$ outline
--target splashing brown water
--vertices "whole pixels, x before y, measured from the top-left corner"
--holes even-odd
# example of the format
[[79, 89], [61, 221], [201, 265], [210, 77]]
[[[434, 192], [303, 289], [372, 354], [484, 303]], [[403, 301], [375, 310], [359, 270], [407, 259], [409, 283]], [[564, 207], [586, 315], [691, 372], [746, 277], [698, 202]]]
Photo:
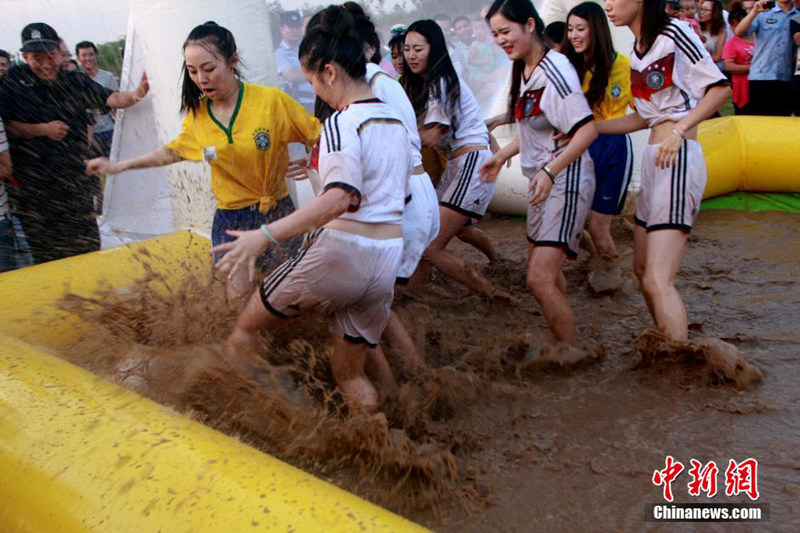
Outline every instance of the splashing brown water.
[[[687, 464], [690, 457], [725, 464], [728, 458], [756, 457], [760, 462], [762, 500], [771, 504], [772, 526], [790, 525], [800, 512], [800, 456], [796, 444], [800, 438], [800, 393], [796, 387], [799, 338], [796, 329], [800, 291], [797, 287], [800, 217], [790, 215], [703, 212], [688, 249], [678, 280], [692, 323], [693, 340], [677, 350], [653, 333], [639, 336], [651, 323], [630, 271], [630, 222], [622, 219], [613, 226], [626, 278], [621, 290], [595, 297], [585, 284], [591, 265], [584, 255], [566, 267], [570, 296], [581, 334], [599, 356], [570, 365], [550, 337], [540, 311], [525, 287], [524, 223], [510, 218], [483, 223], [504, 259], [484, 270], [490, 278], [522, 301], [519, 308], [485, 300], [438, 276], [423, 293], [398, 294], [395, 306], [432, 370], [416, 376], [399, 375], [403, 384], [398, 395], [386, 401], [383, 413], [371, 417], [349, 414], [338, 395], [328, 368], [327, 330], [323, 321], [312, 317], [289, 323], [264, 344], [265, 372], [256, 381], [236, 376], [218, 364], [218, 352], [237, 315], [221, 284], [188, 277], [180, 288], [167, 288], [153, 275], [122, 294], [109, 289], [92, 300], [67, 298], [64, 303], [93, 327], [68, 353], [69, 359], [246, 441], [259, 448], [441, 531], [643, 530], [642, 504], [661, 501], [649, 477], [669, 453]], [[544, 347], [554, 361], [531, 360], [531, 347]], [[483, 259], [462, 244], [453, 247], [480, 267]], [[703, 339], [700, 335], [719, 337], [746, 357]]]

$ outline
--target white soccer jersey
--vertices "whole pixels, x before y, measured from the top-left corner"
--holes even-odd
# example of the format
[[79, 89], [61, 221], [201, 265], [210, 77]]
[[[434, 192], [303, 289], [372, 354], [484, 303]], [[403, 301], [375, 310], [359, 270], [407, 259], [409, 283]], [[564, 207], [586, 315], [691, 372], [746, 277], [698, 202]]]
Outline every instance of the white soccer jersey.
[[454, 109], [448, 109], [446, 105], [446, 93], [444, 80], [441, 81], [441, 90], [439, 98], [429, 97], [424, 123], [425, 126], [438, 125], [443, 125], [449, 128], [450, 132], [443, 141], [442, 151], [453, 152], [463, 147], [471, 145], [489, 145], [489, 133], [484, 121], [479, 105], [472, 92], [464, 81], [459, 75], [460, 93], [460, 98]]
[[671, 19], [663, 31], [648, 50], [643, 54], [638, 53], [635, 44], [631, 60], [631, 87], [637, 112], [651, 127], [665, 121], [678, 121], [697, 105], [710, 87], [727, 84], [727, 80], [713, 61], [696, 33], [684, 22]]
[[566, 56], [548, 49], [528, 80], [523, 77], [514, 113], [519, 126], [521, 167], [524, 175], [531, 178], [557, 154], [557, 144], [553, 137], [556, 133], [563, 133], [571, 136], [582, 126], [595, 118], [585, 98], [578, 75]]
[[389, 106], [376, 98], [353, 103], [334, 113], [325, 121], [320, 139], [319, 168], [324, 190], [339, 187], [355, 193], [354, 201], [349, 210], [339, 217], [366, 223], [401, 224], [405, 201], [410, 192], [409, 178], [412, 171], [412, 157], [410, 141], [403, 122]]
[[394, 79], [381, 69], [381, 67], [373, 63], [367, 63], [367, 69], [366, 80], [370, 85], [375, 96], [395, 111], [403, 122], [406, 128], [412, 148], [413, 166], [416, 167], [422, 165], [421, 142], [417, 126], [416, 116], [412, 105], [403, 87]]

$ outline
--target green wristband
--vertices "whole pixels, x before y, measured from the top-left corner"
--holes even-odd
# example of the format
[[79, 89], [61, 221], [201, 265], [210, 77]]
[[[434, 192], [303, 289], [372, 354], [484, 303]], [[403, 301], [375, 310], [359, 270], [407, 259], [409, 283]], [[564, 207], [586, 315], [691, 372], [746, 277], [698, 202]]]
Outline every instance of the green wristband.
[[271, 244], [275, 245], [279, 243], [278, 242], [268, 229], [267, 224], [263, 224], [260, 228], [263, 234], [267, 237]]

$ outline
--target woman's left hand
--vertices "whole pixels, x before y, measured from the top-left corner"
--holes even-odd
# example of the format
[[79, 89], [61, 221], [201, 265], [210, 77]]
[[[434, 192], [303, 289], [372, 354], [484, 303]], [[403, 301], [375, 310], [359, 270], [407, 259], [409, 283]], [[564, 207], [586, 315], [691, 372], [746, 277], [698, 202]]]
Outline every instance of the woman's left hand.
[[562, 133], [557, 133], [552, 137], [556, 144], [557, 149], [561, 149], [567, 146], [570, 142], [572, 138], [566, 134]]
[[216, 264], [215, 268], [220, 271], [227, 272], [228, 279], [233, 279], [239, 271], [246, 268], [248, 272], [248, 277], [251, 282], [255, 281], [257, 272], [255, 261], [269, 246], [269, 241], [266, 236], [259, 228], [255, 230], [243, 231], [227, 230], [226, 234], [236, 237], [236, 240], [213, 247], [209, 253], [225, 252], [223, 256]]
[[664, 169], [670, 168], [676, 160], [679, 149], [680, 150], [683, 140], [683, 138], [674, 133], [671, 132], [666, 140], [660, 143], [655, 157], [655, 162], [657, 167]]

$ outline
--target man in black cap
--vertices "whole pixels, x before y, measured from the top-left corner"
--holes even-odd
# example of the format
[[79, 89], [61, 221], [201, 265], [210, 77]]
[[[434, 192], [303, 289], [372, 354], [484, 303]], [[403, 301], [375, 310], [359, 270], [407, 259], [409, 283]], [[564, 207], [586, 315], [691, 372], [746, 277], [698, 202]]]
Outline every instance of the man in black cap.
[[312, 87], [303, 74], [299, 63], [299, 45], [304, 34], [304, 29], [301, 15], [296, 11], [287, 11], [280, 14], [280, 28], [282, 40], [275, 50], [276, 64], [276, 69], [281, 79], [281, 89], [303, 105], [307, 112], [312, 113], [314, 108], [315, 94]]
[[83, 73], [62, 71], [59, 50], [59, 37], [53, 28], [43, 23], [33, 23], [23, 28], [21, 51], [26, 64], [11, 67], [0, 83], [0, 116], [4, 120], [11, 143], [11, 155], [14, 162], [14, 175], [20, 185], [10, 191], [18, 206], [18, 213], [36, 263], [41, 263], [98, 250], [100, 242], [93, 202], [95, 178], [86, 176], [83, 157], [87, 147], [87, 127], [91, 121], [88, 109], [128, 108], [141, 100], [148, 92], [147, 78], [143, 77], [137, 90], [132, 92], [112, 92], [95, 83]]

